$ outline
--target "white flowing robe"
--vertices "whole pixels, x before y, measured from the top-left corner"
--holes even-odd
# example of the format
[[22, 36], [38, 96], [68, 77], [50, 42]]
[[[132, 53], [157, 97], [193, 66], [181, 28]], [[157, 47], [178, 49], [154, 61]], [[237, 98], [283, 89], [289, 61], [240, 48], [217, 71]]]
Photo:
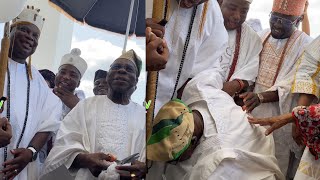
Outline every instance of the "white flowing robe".
[[[32, 66], [32, 74], [33, 78], [30, 82], [30, 98], [28, 119], [23, 137], [19, 147], [24, 148], [28, 147], [31, 140], [37, 132], [52, 132], [54, 133], [59, 129], [62, 105], [60, 101], [51, 91], [39, 71]], [[8, 155], [7, 160], [13, 159], [13, 157], [9, 150], [15, 149], [20, 135], [22, 131], [25, 118], [27, 97], [27, 78], [25, 64], [21, 64], [9, 59], [10, 81], [11, 107], [10, 112], [10, 121], [13, 131], [13, 135], [11, 142], [8, 146]], [[14, 180], [36, 180], [40, 173], [40, 163], [38, 157], [37, 160], [28, 164], [24, 169]], [[4, 160], [4, 148], [0, 148], [0, 163], [2, 164]], [[7, 95], [8, 90], [7, 87], [8, 80], [6, 75], [4, 95]], [[6, 117], [7, 107], [7, 103], [5, 103], [5, 107], [1, 117]], [[0, 174], [0, 178], [2, 178], [2, 174]]]
[[[196, 13], [188, 49], [186, 53], [184, 64], [178, 85], [177, 90], [190, 78], [194, 78], [205, 71], [209, 72], [207, 78], [209, 82], [219, 86], [213, 88], [222, 89], [225, 73], [220, 66], [220, 59], [227, 46], [228, 36], [223, 23], [223, 19], [220, 8], [217, 1], [207, 1], [209, 3], [202, 35], [199, 37], [199, 30], [203, 7], [203, 4], [198, 6], [197, 15]], [[159, 78], [156, 103], [155, 106], [155, 115], [163, 105], [169, 101], [172, 95], [178, 72], [183, 50], [187, 35], [193, 9], [189, 9], [179, 8], [175, 1], [171, 1], [171, 5], [174, 9], [165, 30], [166, 30], [164, 38], [167, 42], [170, 53], [167, 65], [165, 69], [159, 72]], [[147, 175], [147, 179], [161, 179], [162, 174], [165, 164], [154, 162], [152, 166], [149, 170]], [[209, 119], [211, 115], [205, 111], [209, 108], [205, 106], [202, 111], [200, 108], [197, 109], [202, 115], [205, 122], [208, 118], [212, 125], [214, 123]], [[205, 87], [204, 86], [204, 90], [211, 90]]]
[[[204, 107], [208, 106], [207, 114], [212, 116], [204, 121], [204, 134], [200, 143], [189, 160], [173, 165], [168, 164], [166, 170], [163, 170], [167, 179], [204, 180], [227, 180], [231, 179], [248, 180], [273, 179], [285, 179], [279, 168], [274, 153], [274, 142], [272, 136], [264, 137], [265, 128], [260, 126], [248, 124], [247, 115], [238, 105], [237, 107], [232, 98], [226, 93], [219, 89], [211, 87], [218, 87], [219, 85], [206, 80], [206, 77], [210, 76], [210, 72], [208, 71], [190, 81], [186, 87], [182, 99], [193, 109], [201, 109], [200, 113], [204, 114]], [[210, 87], [210, 93], [207, 92]]]
[[[235, 79], [239, 79], [248, 81], [249, 85], [254, 83], [258, 74], [259, 62], [259, 55], [261, 51], [262, 47], [262, 43], [261, 39], [255, 31], [250, 27], [249, 27], [247, 23], [243, 23], [242, 26], [240, 45], [240, 49], [237, 64], [234, 72], [229, 81], [231, 81]], [[226, 73], [225, 77], [228, 77], [233, 60], [236, 46], [236, 37], [237, 33], [235, 29], [231, 31], [228, 31], [229, 39], [229, 45], [224, 53], [222, 57], [221, 67]]]
[[[319, 100], [320, 76], [320, 53], [319, 49], [320, 45], [320, 36], [317, 37], [305, 50], [299, 61], [299, 64], [295, 76], [294, 83], [292, 89], [292, 93], [297, 93], [314, 94]], [[307, 146], [305, 149], [295, 176], [295, 180], [316, 180], [320, 179], [320, 160], [315, 160], [315, 156], [311, 154]]]
[[53, 147], [46, 160], [42, 178], [43, 180], [58, 179], [69, 179], [84, 180], [96, 179], [88, 169], [79, 169], [77, 170], [70, 168], [76, 156], [80, 153], [98, 153], [96, 152], [110, 153], [116, 156], [120, 160], [134, 153], [140, 153], [140, 161], [144, 161], [145, 157], [145, 108], [131, 101], [128, 105], [121, 105], [113, 103], [107, 96], [96, 96], [81, 101], [71, 111], [62, 122]]
[[[203, 4], [198, 7], [194, 22], [187, 52], [185, 57], [184, 64], [177, 88], [177, 90], [190, 78], [194, 77], [204, 70], [211, 69], [215, 81], [221, 82], [221, 90], [224, 77], [224, 73], [220, 66], [220, 58], [226, 48], [228, 37], [223, 22], [223, 18], [218, 3], [215, 1], [209, 1], [208, 10], [207, 9], [206, 19], [201, 37], [199, 35], [199, 30], [202, 13]], [[177, 77], [178, 72], [187, 35], [193, 9], [187, 9], [175, 7], [171, 17], [165, 28], [166, 32], [164, 38], [167, 42], [170, 53], [167, 65], [165, 69], [159, 72], [159, 78], [155, 111], [155, 115], [161, 107], [170, 100], [173, 93], [174, 87]], [[175, 1], [171, 1], [172, 3], [176, 3]]]
[[[291, 95], [291, 89], [298, 59], [302, 54], [305, 48], [313, 39], [304, 33], [297, 30], [295, 34], [296, 37], [292, 39], [287, 48], [281, 68], [274, 84], [275, 85], [267, 86], [260, 82], [270, 82], [270, 76], [271, 72], [275, 72], [277, 68], [277, 63], [272, 61], [276, 58], [264, 59], [260, 59], [260, 64], [258, 77], [255, 86], [254, 92], [259, 93], [269, 91], [278, 91], [279, 101], [270, 103], [264, 103], [255, 108], [252, 113], [256, 117], [262, 118], [265, 117], [271, 117], [290, 112], [297, 102], [297, 96]], [[273, 133], [275, 139], [276, 149], [276, 155], [281, 169], [284, 174], [286, 174], [289, 162], [290, 149], [293, 153], [294, 151], [297, 157], [301, 156], [301, 148], [299, 148], [293, 139], [291, 133], [291, 123], [278, 130]], [[263, 53], [267, 54], [271, 57], [280, 57], [283, 50], [288, 39], [276, 39], [270, 36], [266, 44], [271, 46], [272, 50]], [[260, 33], [263, 42], [270, 30], [266, 30]], [[261, 73], [261, 68], [268, 69]], [[261, 61], [269, 62], [268, 64]]]

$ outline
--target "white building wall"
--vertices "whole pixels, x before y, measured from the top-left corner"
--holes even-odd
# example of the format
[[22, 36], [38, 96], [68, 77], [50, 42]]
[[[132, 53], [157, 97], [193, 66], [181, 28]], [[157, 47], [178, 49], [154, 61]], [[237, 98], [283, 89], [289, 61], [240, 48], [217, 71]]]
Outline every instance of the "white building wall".
[[32, 64], [38, 69], [49, 69], [55, 73], [56, 73], [59, 64], [62, 56], [70, 51], [72, 41], [73, 27], [74, 22], [66, 17], [66, 16], [60, 13], [49, 4], [48, 0], [28, 0], [26, 5], [32, 5], [40, 9], [40, 13], [45, 19], [45, 23], [43, 28], [41, 34], [38, 47], [35, 53], [32, 57]]

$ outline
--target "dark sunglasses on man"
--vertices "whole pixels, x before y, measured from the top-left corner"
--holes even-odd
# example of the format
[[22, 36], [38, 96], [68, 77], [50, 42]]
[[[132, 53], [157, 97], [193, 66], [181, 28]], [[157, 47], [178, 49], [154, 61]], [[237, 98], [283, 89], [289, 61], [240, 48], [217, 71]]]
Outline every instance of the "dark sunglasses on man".
[[290, 20], [276, 15], [275, 16], [272, 12], [269, 14], [270, 18], [270, 22], [273, 23], [279, 22], [279, 23], [284, 25], [285, 26], [290, 26], [295, 24], [300, 18], [300, 17], [297, 18], [293, 21]]

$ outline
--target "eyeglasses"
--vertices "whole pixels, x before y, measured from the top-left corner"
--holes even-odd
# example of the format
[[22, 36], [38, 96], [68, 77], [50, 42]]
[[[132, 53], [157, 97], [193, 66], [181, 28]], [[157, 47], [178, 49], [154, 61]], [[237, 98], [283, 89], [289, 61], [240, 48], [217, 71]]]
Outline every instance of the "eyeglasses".
[[293, 25], [299, 18], [299, 17], [293, 21], [287, 19], [282, 17], [280, 17], [276, 15], [275, 15], [271, 12], [269, 16], [270, 16], [270, 21], [271, 23], [275, 23], [279, 21], [279, 23], [287, 26]]

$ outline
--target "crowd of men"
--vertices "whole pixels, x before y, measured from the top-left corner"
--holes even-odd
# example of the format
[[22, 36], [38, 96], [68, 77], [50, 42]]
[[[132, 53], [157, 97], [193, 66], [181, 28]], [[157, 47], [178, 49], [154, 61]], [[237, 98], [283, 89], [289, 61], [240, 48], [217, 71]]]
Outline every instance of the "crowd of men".
[[85, 98], [83, 91], [77, 89], [87, 68], [87, 62], [82, 58], [80, 49], [72, 49], [70, 53], [62, 56], [57, 75], [48, 70], [38, 70], [31, 65], [31, 56], [36, 50], [45, 19], [40, 16], [39, 10], [29, 6], [16, 18], [12, 22], [11, 28], [8, 66], [5, 80], [4, 95], [8, 98], [0, 112], [0, 178], [17, 180], [86, 179], [117, 179], [220, 180], [264, 180], [279, 179], [314, 180], [320, 178], [320, 167], [317, 159], [320, 154], [320, 105], [311, 105], [318, 102], [319, 95], [320, 37], [314, 40], [309, 35], [309, 27], [304, 29], [308, 33], [298, 30], [299, 25], [307, 19], [305, 15], [307, 0], [274, 0], [269, 19], [270, 28], [257, 32], [246, 21], [252, 0], [166, 0], [162, 9], [164, 13], [163, 19], [146, 18], [146, 57], [147, 71], [158, 71], [154, 112], [151, 134], [146, 140], [146, 117], [145, 108], [130, 99], [136, 89], [142, 66], [141, 58], [132, 50], [127, 51], [113, 62], [108, 71], [98, 70], [95, 74], [93, 90], [95, 97]]
[[[134, 50], [127, 51], [114, 61], [110, 67], [109, 72], [100, 69], [95, 73], [94, 82], [94, 97], [86, 98], [84, 92], [77, 89], [87, 69], [87, 63], [81, 56], [81, 50], [76, 48], [62, 57], [57, 74], [45, 69], [39, 71], [31, 65], [31, 57], [37, 49], [39, 39], [45, 20], [40, 14], [40, 10], [28, 5], [18, 17], [12, 20], [10, 32], [10, 45], [8, 57], [8, 67], [4, 84], [4, 96], [8, 99], [2, 106], [0, 117], [0, 153], [1, 159], [0, 178], [4, 179], [27, 180], [50, 179], [114, 179], [135, 177], [140, 178], [145, 175], [145, 116], [144, 107], [131, 101], [131, 96], [136, 89], [141, 69], [142, 62]], [[125, 163], [119, 161], [135, 153], [139, 153], [136, 158]]]

